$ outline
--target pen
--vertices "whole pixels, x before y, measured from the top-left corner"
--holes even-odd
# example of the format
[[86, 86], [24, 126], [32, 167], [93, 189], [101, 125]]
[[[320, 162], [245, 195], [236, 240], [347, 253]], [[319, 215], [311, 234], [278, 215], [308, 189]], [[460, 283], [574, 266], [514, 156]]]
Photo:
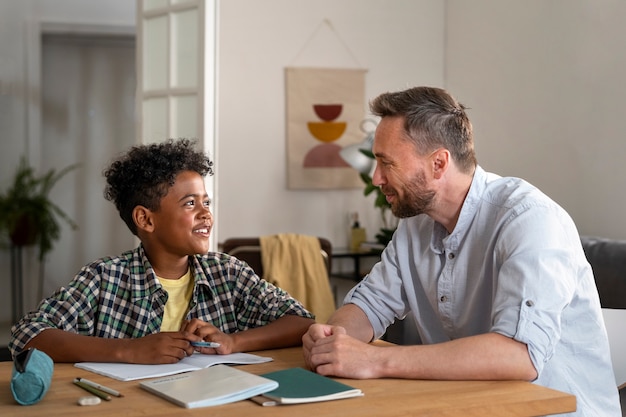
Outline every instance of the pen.
[[190, 342], [190, 344], [195, 347], [205, 347], [216, 348], [221, 346], [220, 344], [216, 342], [211, 342], [201, 341], [197, 342], [194, 341]]
[[76, 380], [99, 390], [105, 393], [118, 397], [123, 397], [123, 395], [119, 392], [111, 388], [98, 384], [97, 383], [87, 379], [83, 378], [76, 378]]
[[78, 386], [91, 393], [107, 401], [110, 401], [111, 399], [110, 395], [91, 386], [77, 379], [74, 379], [73, 383]]

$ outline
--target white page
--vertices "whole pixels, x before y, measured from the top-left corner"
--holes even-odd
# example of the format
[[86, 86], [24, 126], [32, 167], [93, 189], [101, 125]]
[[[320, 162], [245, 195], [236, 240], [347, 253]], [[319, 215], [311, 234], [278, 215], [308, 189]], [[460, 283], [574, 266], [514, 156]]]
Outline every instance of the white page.
[[125, 381], [164, 376], [205, 368], [217, 364], [252, 364], [272, 361], [272, 358], [259, 356], [247, 353], [236, 353], [224, 355], [209, 355], [196, 352], [191, 356], [187, 357], [175, 364], [144, 365], [138, 364], [116, 363], [82, 362], [75, 364], [75, 367], [86, 370], [118, 380]]

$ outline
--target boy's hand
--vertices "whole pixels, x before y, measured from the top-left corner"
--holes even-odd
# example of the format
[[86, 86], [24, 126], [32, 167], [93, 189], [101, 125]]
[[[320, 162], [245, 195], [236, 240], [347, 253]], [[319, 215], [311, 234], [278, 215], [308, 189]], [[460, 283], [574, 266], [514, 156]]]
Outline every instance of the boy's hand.
[[128, 360], [124, 362], [140, 364], [161, 364], [176, 363], [185, 357], [193, 354], [194, 348], [190, 345], [189, 340], [198, 340], [187, 332], [161, 332], [134, 339], [128, 339], [128, 350], [127, 348]]
[[195, 318], [191, 320], [183, 322], [181, 329], [181, 332], [190, 333], [205, 341], [219, 343], [220, 347], [216, 348], [202, 347], [195, 347], [194, 349], [199, 352], [205, 354], [229, 354], [235, 352], [235, 341], [234, 337], [222, 332], [216, 327], [199, 319]]

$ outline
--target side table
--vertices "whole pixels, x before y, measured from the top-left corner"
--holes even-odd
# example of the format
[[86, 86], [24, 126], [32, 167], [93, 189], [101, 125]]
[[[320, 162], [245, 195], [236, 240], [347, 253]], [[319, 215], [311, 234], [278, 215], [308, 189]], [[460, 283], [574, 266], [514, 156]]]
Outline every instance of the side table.
[[332, 276], [341, 278], [350, 279], [356, 282], [360, 281], [363, 277], [361, 273], [361, 260], [367, 258], [374, 258], [376, 261], [380, 259], [381, 252], [380, 250], [360, 251], [354, 251], [348, 248], [333, 248], [332, 257], [334, 259], [348, 258], [353, 260], [353, 268], [351, 272], [347, 273], [332, 273]]

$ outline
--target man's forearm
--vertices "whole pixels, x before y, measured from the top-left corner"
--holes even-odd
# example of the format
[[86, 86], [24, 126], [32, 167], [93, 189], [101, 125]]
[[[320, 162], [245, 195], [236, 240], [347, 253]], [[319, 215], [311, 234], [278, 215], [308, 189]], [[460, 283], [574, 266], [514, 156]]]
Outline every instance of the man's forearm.
[[473, 336], [437, 344], [413, 346], [400, 346], [378, 352], [384, 356], [378, 359], [385, 364], [379, 368], [380, 377], [390, 377], [450, 380], [500, 380], [509, 379], [533, 381], [537, 376], [536, 371], [533, 365], [526, 345], [505, 336], [493, 332], [481, 335]]

